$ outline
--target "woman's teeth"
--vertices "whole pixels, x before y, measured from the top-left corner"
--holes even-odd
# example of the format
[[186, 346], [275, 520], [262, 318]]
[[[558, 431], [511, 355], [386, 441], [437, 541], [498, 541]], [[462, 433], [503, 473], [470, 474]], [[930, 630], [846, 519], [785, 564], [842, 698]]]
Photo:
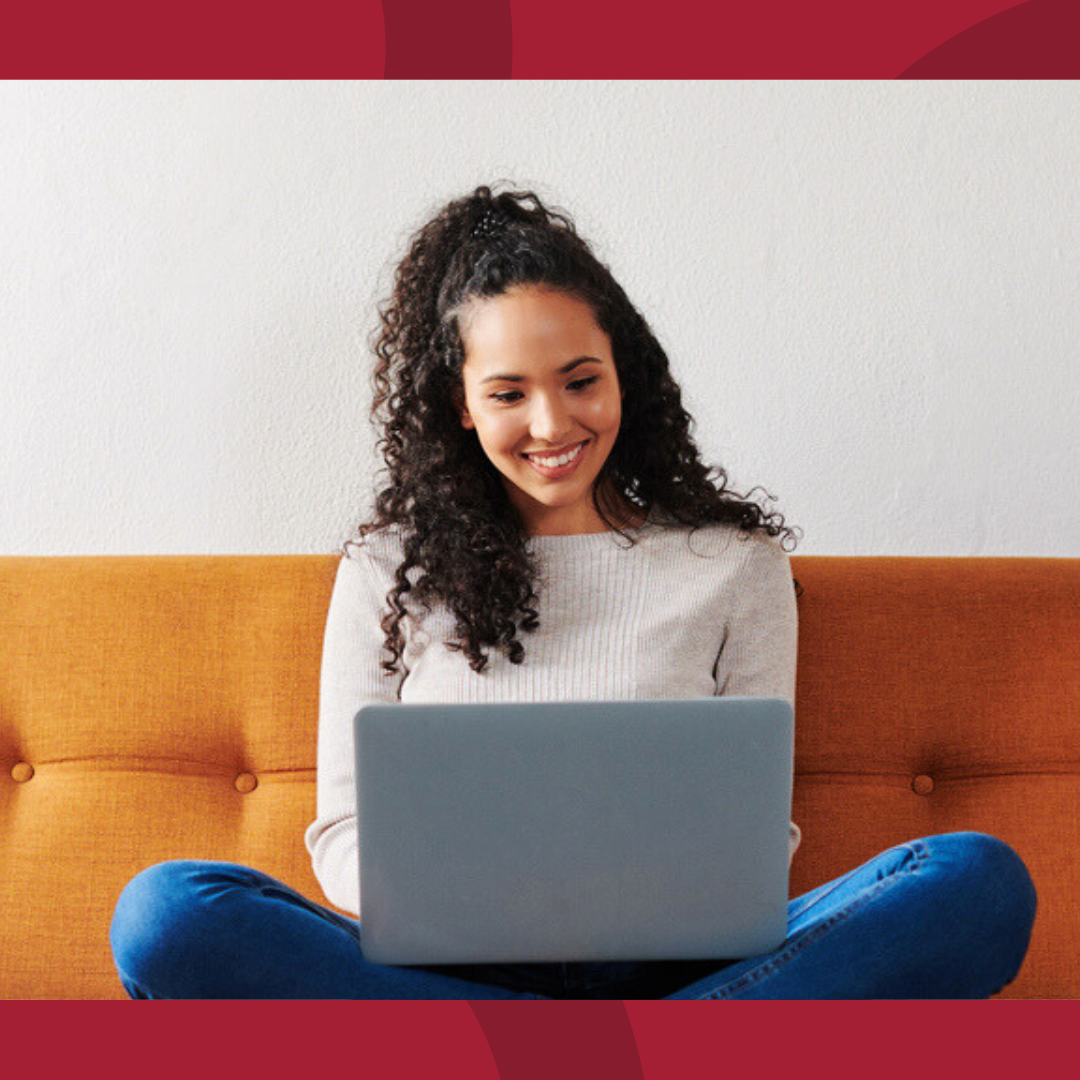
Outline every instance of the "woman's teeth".
[[555, 468], [567, 464], [575, 458], [580, 452], [584, 444], [580, 444], [572, 450], [562, 455], [555, 457], [541, 457], [537, 455], [528, 455], [530, 459], [547, 468]]

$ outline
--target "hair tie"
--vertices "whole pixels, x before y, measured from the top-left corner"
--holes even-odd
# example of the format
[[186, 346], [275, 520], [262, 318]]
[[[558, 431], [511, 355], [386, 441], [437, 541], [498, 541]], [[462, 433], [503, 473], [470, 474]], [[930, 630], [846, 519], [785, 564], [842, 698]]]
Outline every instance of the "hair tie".
[[499, 210], [488, 206], [472, 227], [471, 234], [473, 238], [482, 238], [490, 236], [502, 227], [506, 222], [506, 216]]

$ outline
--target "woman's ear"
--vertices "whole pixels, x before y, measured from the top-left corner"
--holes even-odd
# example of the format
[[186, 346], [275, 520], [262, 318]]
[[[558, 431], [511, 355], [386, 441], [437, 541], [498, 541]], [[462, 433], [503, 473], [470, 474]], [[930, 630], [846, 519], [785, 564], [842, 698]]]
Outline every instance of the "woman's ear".
[[452, 392], [452, 399], [453, 405], [459, 415], [462, 425], [466, 429], [471, 430], [475, 428], [475, 424], [465, 402], [465, 396], [463, 387], [459, 385]]

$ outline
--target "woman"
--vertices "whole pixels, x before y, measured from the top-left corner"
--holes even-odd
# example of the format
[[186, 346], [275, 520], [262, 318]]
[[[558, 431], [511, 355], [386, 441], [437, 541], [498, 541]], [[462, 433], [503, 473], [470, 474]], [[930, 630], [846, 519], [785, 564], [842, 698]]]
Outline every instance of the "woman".
[[[447, 205], [417, 233], [398, 271], [376, 343], [375, 402], [388, 478], [376, 501], [375, 514], [341, 560], [328, 618], [321, 687], [317, 818], [305, 836], [324, 894], [337, 907], [357, 914], [360, 897], [351, 720], [364, 701], [485, 701], [689, 697], [729, 694], [795, 698], [796, 596], [784, 547], [795, 539], [781, 516], [730, 490], [725, 472], [703, 465], [665, 355], [640, 314], [565, 215], [550, 210], [532, 193], [480, 189]], [[112, 925], [114, 954], [124, 987], [135, 997], [513, 998], [518, 997], [988, 997], [1015, 977], [1027, 947], [1036, 900], [1023, 863], [1004, 843], [977, 833], [962, 833], [915, 840], [790, 903], [788, 940], [774, 954], [736, 962], [592, 963], [395, 968], [365, 961], [358, 922], [313, 903], [257, 871], [221, 863], [170, 862], [141, 873], [125, 890]]]

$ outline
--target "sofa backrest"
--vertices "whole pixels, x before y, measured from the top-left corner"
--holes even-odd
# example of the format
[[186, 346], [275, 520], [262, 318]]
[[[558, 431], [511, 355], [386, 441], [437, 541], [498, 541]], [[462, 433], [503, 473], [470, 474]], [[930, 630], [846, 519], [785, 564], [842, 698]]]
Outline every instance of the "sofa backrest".
[[[167, 858], [214, 858], [257, 866], [323, 903], [301, 836], [314, 814], [318, 681], [323, 627], [337, 563], [335, 556], [0, 558], [0, 994], [6, 997], [121, 997], [107, 945], [110, 916], [120, 889], [138, 870]], [[792, 561], [801, 586], [795, 813], [806, 837], [792, 869], [795, 893], [835, 876], [892, 843], [933, 832], [980, 828], [1010, 842], [1029, 863], [1041, 903], [1031, 955], [1009, 996], [1080, 995], [1080, 926], [1071, 901], [1079, 886], [1077, 746], [1080, 725], [1080, 560], [797, 558]]]

